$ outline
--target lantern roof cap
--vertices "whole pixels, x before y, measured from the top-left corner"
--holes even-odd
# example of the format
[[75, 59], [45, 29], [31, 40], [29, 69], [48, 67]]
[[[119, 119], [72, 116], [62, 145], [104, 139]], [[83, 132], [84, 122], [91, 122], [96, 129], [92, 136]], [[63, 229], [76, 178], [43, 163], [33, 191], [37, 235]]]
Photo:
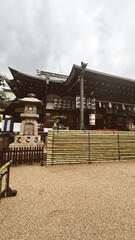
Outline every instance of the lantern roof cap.
[[23, 98], [19, 99], [20, 102], [24, 102], [35, 103], [42, 103], [42, 101], [37, 98], [36, 99], [36, 95], [32, 93], [29, 93], [28, 96]]

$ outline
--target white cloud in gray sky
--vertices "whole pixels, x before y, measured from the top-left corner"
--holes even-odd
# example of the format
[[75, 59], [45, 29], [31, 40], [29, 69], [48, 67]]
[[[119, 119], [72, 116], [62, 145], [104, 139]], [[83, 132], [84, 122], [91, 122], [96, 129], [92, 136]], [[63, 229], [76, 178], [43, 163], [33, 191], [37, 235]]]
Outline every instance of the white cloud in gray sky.
[[135, 7], [135, 0], [129, 0], [58, 0], [0, 0], [0, 71], [8, 75], [9, 75], [8, 65], [9, 66], [25, 73], [34, 74], [36, 73], [36, 69], [66, 74], [70, 73], [73, 64], [77, 64], [80, 65], [81, 61], [88, 62], [88, 68], [117, 75], [133, 78], [135, 79]]

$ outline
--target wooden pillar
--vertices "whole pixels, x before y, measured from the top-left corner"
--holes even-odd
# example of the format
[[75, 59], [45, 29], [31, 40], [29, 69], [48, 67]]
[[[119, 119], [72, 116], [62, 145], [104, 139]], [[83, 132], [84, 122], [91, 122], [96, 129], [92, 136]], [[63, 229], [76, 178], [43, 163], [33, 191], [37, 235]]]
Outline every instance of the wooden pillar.
[[46, 122], [46, 112], [47, 100], [47, 96], [48, 88], [50, 79], [47, 75], [46, 77], [45, 86], [45, 93], [44, 104], [43, 109], [44, 107], [44, 122]]
[[80, 83], [80, 130], [84, 130], [85, 129], [84, 122], [84, 77], [85, 71], [87, 64], [86, 64], [82, 62], [81, 63], [81, 68]]

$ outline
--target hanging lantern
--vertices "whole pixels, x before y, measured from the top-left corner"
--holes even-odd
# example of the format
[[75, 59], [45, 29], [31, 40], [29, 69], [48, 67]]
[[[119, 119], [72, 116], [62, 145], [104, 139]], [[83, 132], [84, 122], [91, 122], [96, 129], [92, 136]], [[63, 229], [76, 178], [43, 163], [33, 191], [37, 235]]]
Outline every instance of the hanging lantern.
[[72, 108], [74, 111], [75, 107], [75, 101], [72, 101]]
[[71, 103], [69, 99], [67, 102], [67, 109], [70, 109], [71, 107]]
[[54, 108], [56, 109], [58, 106], [58, 99], [54, 99]]
[[94, 114], [89, 114], [89, 125], [96, 125], [96, 115]]
[[87, 108], [90, 109], [91, 107], [91, 99], [89, 97], [86, 102], [87, 102]]
[[58, 106], [59, 109], [62, 109], [62, 99], [59, 99]]
[[104, 102], [103, 104], [103, 108], [106, 108], [106, 106]]
[[96, 108], [96, 101], [97, 100], [93, 99], [91, 101], [91, 107], [94, 111]]
[[131, 106], [129, 106], [128, 110], [131, 111]]
[[85, 110], [86, 104], [86, 98], [83, 98], [83, 107]]
[[67, 107], [67, 101], [65, 100], [63, 100], [63, 109], [66, 109]]
[[76, 108], [79, 109], [80, 107], [80, 97], [78, 95], [76, 98]]

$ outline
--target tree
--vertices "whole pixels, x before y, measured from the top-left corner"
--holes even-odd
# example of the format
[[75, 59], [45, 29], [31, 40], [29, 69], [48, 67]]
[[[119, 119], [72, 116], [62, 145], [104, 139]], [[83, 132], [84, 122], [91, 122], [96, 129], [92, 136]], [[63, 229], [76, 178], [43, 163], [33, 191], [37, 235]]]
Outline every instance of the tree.
[[9, 81], [8, 77], [0, 72], [0, 86], [5, 86], [5, 81], [8, 82], [9, 82]]
[[2, 91], [0, 91], [0, 108], [5, 108], [9, 106], [9, 100], [6, 96], [6, 94]]
[[49, 120], [49, 123], [53, 123], [54, 125], [53, 124], [53, 129], [65, 129], [66, 127], [60, 122], [63, 120], [67, 119], [67, 117], [62, 115], [58, 115], [60, 116], [53, 116], [51, 120]]
[[1, 87], [3, 86], [4, 88], [5, 84], [6, 86], [5, 81], [8, 82], [9, 80], [4, 74], [0, 73], [0, 108], [4, 108], [8, 107], [10, 103], [9, 104], [9, 99], [7, 98], [5, 93], [3, 91]]

